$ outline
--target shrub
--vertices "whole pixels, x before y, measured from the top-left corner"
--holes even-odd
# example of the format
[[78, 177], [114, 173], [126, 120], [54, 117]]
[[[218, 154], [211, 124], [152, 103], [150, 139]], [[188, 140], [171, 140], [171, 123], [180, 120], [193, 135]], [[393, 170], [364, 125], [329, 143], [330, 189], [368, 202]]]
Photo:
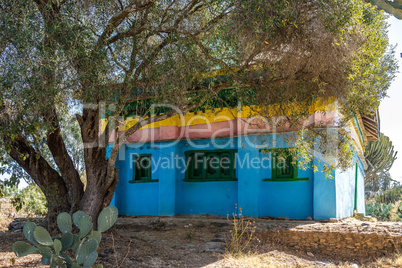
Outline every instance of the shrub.
[[14, 186], [3, 186], [5, 185], [0, 186], [0, 197], [8, 198], [11, 202], [17, 212], [21, 211], [30, 216], [42, 216], [46, 215], [47, 211], [47, 203], [46, 198], [37, 184], [31, 183], [26, 187], [22, 189], [18, 189], [18, 187]]
[[250, 220], [246, 219], [242, 216], [242, 210], [240, 207], [239, 211], [239, 215], [233, 213], [233, 219], [230, 219], [228, 214], [227, 218], [229, 222], [232, 227], [226, 240], [226, 250], [231, 253], [235, 254], [239, 254], [243, 252], [247, 247], [251, 241], [256, 227], [254, 224], [256, 222], [251, 222]]
[[402, 188], [400, 187], [395, 187], [395, 188], [384, 190], [386, 191], [381, 191], [379, 195], [374, 198], [374, 200], [378, 203], [394, 203], [402, 199]]
[[[98, 256], [97, 249], [101, 240], [101, 233], [109, 229], [116, 222], [118, 214], [117, 208], [113, 206], [108, 206], [100, 213], [97, 221], [98, 225], [98, 231], [92, 229], [93, 225], [92, 218], [83, 211], [79, 211], [73, 214], [72, 219], [69, 214], [64, 212], [59, 214], [57, 218], [57, 224], [59, 229], [62, 233], [61, 237], [52, 238], [46, 229], [31, 222], [27, 223], [23, 229], [24, 236], [32, 245], [22, 241], [18, 241], [13, 244], [13, 250], [17, 257], [21, 257], [39, 252], [42, 256], [42, 264], [62, 268], [91, 267], [95, 262]], [[79, 228], [79, 234], [72, 234], [73, 223]], [[64, 252], [70, 249], [74, 252], [74, 258], [72, 259]], [[101, 264], [94, 267], [103, 267]]]
[[366, 205], [366, 214], [373, 217], [377, 218], [378, 220], [385, 221], [389, 221], [391, 216], [392, 205], [391, 203], [387, 204], [381, 204], [373, 202]]

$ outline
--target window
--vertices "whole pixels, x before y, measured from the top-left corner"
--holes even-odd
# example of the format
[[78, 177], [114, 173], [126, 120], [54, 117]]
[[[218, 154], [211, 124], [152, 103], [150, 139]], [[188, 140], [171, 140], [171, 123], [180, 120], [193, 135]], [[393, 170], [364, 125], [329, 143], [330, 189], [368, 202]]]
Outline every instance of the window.
[[292, 155], [290, 154], [289, 150], [285, 149], [279, 149], [272, 153], [272, 178], [274, 179], [293, 178], [297, 177], [297, 163], [292, 163], [293, 159]]
[[152, 180], [152, 166], [151, 155], [146, 154], [148, 155], [133, 155], [132, 161], [133, 167], [133, 177], [131, 181], [129, 181], [130, 183], [145, 182], [155, 182], [159, 180]]
[[268, 180], [267, 178], [265, 181], [282, 181], [305, 180], [310, 180], [307, 178], [298, 178], [298, 171], [297, 160], [294, 160], [292, 155], [288, 149], [276, 149], [272, 154], [272, 179]]
[[185, 152], [187, 166], [186, 169], [186, 174], [185, 181], [215, 181], [236, 180], [236, 169], [235, 160], [236, 150], [214, 150], [212, 151], [189, 151]]

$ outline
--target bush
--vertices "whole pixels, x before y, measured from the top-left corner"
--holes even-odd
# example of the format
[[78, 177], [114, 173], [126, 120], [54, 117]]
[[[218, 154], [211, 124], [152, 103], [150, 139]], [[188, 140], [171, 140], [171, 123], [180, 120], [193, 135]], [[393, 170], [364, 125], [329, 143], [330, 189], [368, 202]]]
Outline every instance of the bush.
[[[97, 221], [98, 225], [98, 231], [93, 230], [92, 218], [83, 211], [79, 211], [73, 214], [72, 219], [69, 214], [64, 212], [58, 215], [57, 220], [58, 229], [63, 233], [60, 237], [52, 238], [46, 229], [31, 222], [26, 224], [23, 229], [24, 236], [32, 245], [22, 241], [18, 241], [14, 243], [12, 248], [17, 257], [21, 257], [32, 254], [39, 253], [42, 255], [42, 264], [60, 268], [91, 267], [95, 262], [98, 256], [97, 249], [101, 240], [101, 234], [113, 226], [117, 219], [118, 213], [117, 207], [109, 206], [104, 209], [100, 214]], [[72, 259], [64, 252], [70, 249], [74, 252], [74, 258]], [[72, 234], [73, 224], [79, 228], [79, 234]], [[103, 267], [101, 264], [94, 267]]]
[[249, 221], [251, 220], [245, 219], [242, 215], [242, 210], [240, 207], [239, 211], [239, 215], [233, 213], [233, 219], [230, 219], [228, 214], [227, 218], [232, 228], [229, 232], [229, 236], [226, 240], [226, 249], [229, 253], [236, 254], [241, 254], [247, 247], [251, 241], [255, 231], [256, 226], [254, 226], [254, 222]]
[[[46, 198], [40, 188], [36, 184], [32, 183], [27, 187], [23, 189], [18, 192], [14, 199], [16, 201], [12, 204], [20, 205], [24, 212], [26, 212], [30, 216], [42, 216], [46, 215], [47, 211], [47, 203]], [[19, 199], [19, 201], [16, 200]]]
[[394, 188], [385, 190], [385, 191], [380, 192], [380, 194], [373, 199], [378, 203], [386, 203], [386, 204], [390, 203], [394, 203], [402, 199], [402, 188], [400, 187], [396, 187]]
[[373, 202], [366, 205], [366, 214], [370, 216], [374, 217], [381, 221], [390, 221], [392, 206], [393, 206], [391, 203], [387, 204], [381, 204]]
[[46, 215], [47, 211], [47, 202], [45, 197], [40, 188], [36, 184], [32, 183], [26, 187], [20, 190], [15, 186], [6, 186], [2, 185], [0, 191], [1, 195], [0, 196], [9, 199], [11, 203], [15, 208], [17, 212], [21, 211], [25, 213], [29, 216], [42, 216]]

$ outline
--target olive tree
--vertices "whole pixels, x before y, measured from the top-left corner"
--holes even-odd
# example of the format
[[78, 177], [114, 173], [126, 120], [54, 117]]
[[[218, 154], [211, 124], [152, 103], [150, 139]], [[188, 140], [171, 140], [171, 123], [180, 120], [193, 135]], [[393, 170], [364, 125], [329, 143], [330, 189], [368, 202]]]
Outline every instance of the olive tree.
[[[127, 138], [143, 127], [176, 115], [179, 110], [184, 113], [216, 104], [229, 107], [240, 101], [263, 107], [274, 103], [278, 113], [296, 123], [308, 115], [308, 107], [319, 99], [332, 97], [341, 102], [346, 119], [355, 112], [370, 113], [384, 96], [395, 71], [395, 61], [391, 52], [387, 51], [386, 25], [384, 16], [359, 0], [325, 1], [293, 0], [289, 1], [239, 0], [119, 0], [115, 1], [31, 0], [14, 1], [4, 0], [0, 5], [0, 148], [39, 185], [49, 202], [48, 223], [60, 212], [84, 211], [94, 218], [110, 203], [119, 179], [116, 164], [118, 153]], [[65, 114], [75, 113], [75, 121], [79, 126], [78, 141], [82, 140], [82, 148], [79, 152], [70, 150], [76, 145], [66, 142], [72, 131], [65, 122]], [[128, 111], [140, 119], [122, 135], [117, 135]], [[152, 113], [154, 103], [173, 105], [179, 109], [162, 109]], [[286, 114], [284, 107], [299, 103], [298, 113]], [[107, 151], [108, 139], [114, 134], [114, 142]], [[85, 191], [81, 178], [85, 173], [86, 184]], [[82, 155], [80, 165], [73, 159]], [[226, 75], [216, 75], [216, 70], [222, 70]], [[107, 127], [102, 126], [102, 118], [107, 119]], [[342, 163], [350, 160], [338, 155]], [[261, 116], [269, 116], [261, 108]], [[348, 147], [346, 139], [342, 144]]]

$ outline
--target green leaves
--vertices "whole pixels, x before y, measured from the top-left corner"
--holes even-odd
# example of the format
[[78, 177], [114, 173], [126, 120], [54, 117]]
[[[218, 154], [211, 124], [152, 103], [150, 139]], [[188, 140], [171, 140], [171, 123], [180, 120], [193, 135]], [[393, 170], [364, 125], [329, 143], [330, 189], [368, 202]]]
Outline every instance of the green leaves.
[[[87, 259], [90, 255], [91, 253], [95, 252], [98, 246], [98, 244], [96, 240], [90, 239], [85, 243], [84, 243], [76, 255], [75, 258], [78, 264], [83, 264]], [[93, 258], [93, 255], [91, 255], [91, 258]]]
[[78, 226], [80, 230], [78, 235], [79, 239], [82, 239], [84, 237], [92, 230], [93, 224], [91, 221], [91, 217], [87, 215], [85, 215], [80, 218]]
[[389, 176], [387, 174], [393, 165], [393, 164], [397, 157], [397, 152], [394, 151], [394, 147], [391, 140], [386, 136], [382, 133], [380, 133], [380, 139], [377, 141], [369, 141], [366, 146], [364, 154], [366, 160], [368, 164], [368, 168], [365, 172], [365, 184], [372, 183], [374, 188], [383, 180]]
[[39, 243], [35, 240], [34, 235], [34, 231], [37, 227], [37, 225], [35, 223], [29, 222], [28, 223], [24, 225], [23, 230], [24, 235], [28, 241], [35, 245], [36, 245]]
[[367, 215], [369, 215], [378, 219], [378, 220], [385, 221], [389, 221], [391, 216], [391, 212], [393, 205], [392, 203], [386, 204], [381, 204], [373, 202], [366, 205], [366, 211]]
[[61, 251], [64, 251], [71, 247], [73, 243], [73, 238], [74, 238], [72, 233], [68, 232], [66, 232], [62, 235], [61, 240], [62, 247]]
[[69, 232], [73, 231], [72, 230], [72, 222], [71, 217], [68, 213], [64, 212], [60, 214], [59, 214], [57, 218], [57, 223], [58, 227], [62, 233]]
[[[91, 228], [93, 227], [92, 218], [83, 211], [74, 212], [72, 220], [68, 213], [62, 213], [57, 216], [57, 225], [62, 233], [61, 237], [52, 238], [46, 229], [33, 223], [28, 223], [23, 227], [23, 232], [27, 240], [37, 246], [33, 246], [23, 241], [18, 241], [13, 244], [13, 250], [18, 257], [24, 256], [38, 252], [42, 255], [42, 264], [57, 268], [66, 267], [85, 267], [90, 268], [96, 261], [98, 254], [96, 251], [101, 240], [101, 231], [95, 231]], [[100, 214], [98, 220], [99, 230], [105, 231], [109, 229], [116, 221], [118, 213], [117, 208], [113, 207], [106, 207]], [[78, 235], [72, 234], [72, 221], [80, 229]], [[64, 251], [70, 249], [75, 252], [74, 262]], [[102, 267], [102, 265], [97, 265], [94, 267]]]
[[91, 235], [87, 238], [92, 239], [93, 239], [97, 241], [98, 243], [99, 244], [100, 244], [101, 238], [101, 233], [98, 231], [92, 231]]
[[61, 252], [62, 248], [62, 244], [60, 240], [56, 239], [55, 239], [53, 243], [54, 243], [54, 249], [57, 255], [58, 254]]
[[18, 241], [13, 244], [12, 248], [17, 257], [21, 257], [26, 256], [30, 254], [33, 254], [37, 252], [37, 248], [25, 242], [19, 241]]
[[88, 214], [84, 213], [86, 212], [80, 211], [78, 211], [74, 213], [73, 216], [73, 221], [76, 226], [79, 227], [79, 222], [81, 218], [82, 217]]
[[108, 206], [110, 207], [106, 207], [100, 214], [98, 218], [98, 231], [100, 232], [104, 232], [108, 230], [111, 226], [113, 226], [117, 219], [118, 215], [118, 211], [116, 207], [114, 206]]
[[36, 228], [34, 232], [34, 237], [37, 242], [42, 245], [49, 246], [53, 246], [53, 241], [50, 235], [46, 229], [40, 226]]
[[98, 256], [98, 253], [95, 251], [94, 251], [90, 253], [87, 258], [83, 265], [84, 268], [89, 268], [93, 265], [96, 260]]

